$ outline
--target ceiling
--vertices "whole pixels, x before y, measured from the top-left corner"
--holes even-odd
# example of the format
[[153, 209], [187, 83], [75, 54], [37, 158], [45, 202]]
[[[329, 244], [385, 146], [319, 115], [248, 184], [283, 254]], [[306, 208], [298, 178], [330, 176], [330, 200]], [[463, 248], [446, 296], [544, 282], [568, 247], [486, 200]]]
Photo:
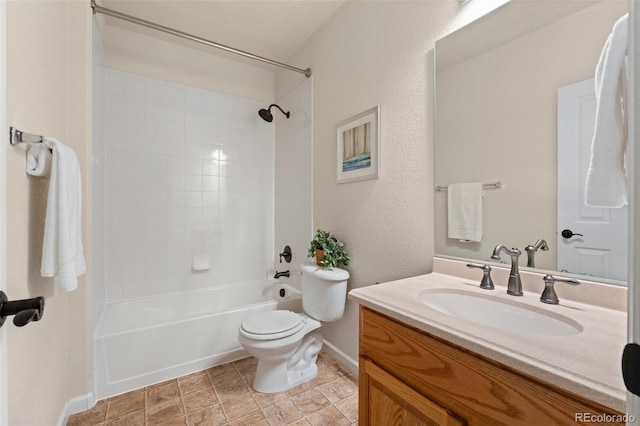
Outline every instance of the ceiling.
[[[210, 0], [97, 0], [98, 5], [111, 9], [238, 49], [274, 60], [284, 62], [304, 44], [344, 2], [344, 0], [284, 0], [280, 1], [266, 0], [228, 0], [224, 1]], [[110, 17], [104, 17], [104, 25], [122, 27], [129, 30], [160, 37], [160, 32]], [[208, 48], [214, 53], [219, 52], [215, 49]]]

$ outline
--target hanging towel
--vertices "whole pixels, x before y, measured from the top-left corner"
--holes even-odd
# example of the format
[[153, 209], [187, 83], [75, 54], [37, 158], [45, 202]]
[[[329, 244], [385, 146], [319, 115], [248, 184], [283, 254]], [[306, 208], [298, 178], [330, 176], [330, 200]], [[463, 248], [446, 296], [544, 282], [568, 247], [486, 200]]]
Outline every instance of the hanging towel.
[[460, 183], [448, 185], [448, 238], [457, 239], [463, 241], [468, 241], [481, 242], [483, 230], [482, 200], [483, 192], [482, 183]]
[[44, 143], [53, 149], [52, 156], [51, 174], [48, 193], [42, 256], [41, 275], [45, 277], [53, 277], [57, 289], [61, 291], [70, 291], [77, 288], [77, 276], [81, 275], [86, 271], [81, 232], [81, 178], [79, 165], [74, 151], [55, 139], [45, 138]]
[[614, 25], [613, 29], [606, 42], [597, 65], [595, 75], [595, 91], [597, 103], [594, 134], [592, 142], [590, 163], [588, 168], [585, 189], [585, 201], [587, 205], [601, 207], [620, 207], [627, 204], [627, 177], [625, 171], [625, 155], [627, 140], [626, 126], [627, 122], [625, 97], [626, 85], [625, 57], [628, 45], [628, 14], [620, 18]]
[[52, 157], [49, 147], [41, 143], [30, 145], [27, 152], [26, 165], [26, 173], [33, 176], [42, 177], [48, 177], [50, 172]]

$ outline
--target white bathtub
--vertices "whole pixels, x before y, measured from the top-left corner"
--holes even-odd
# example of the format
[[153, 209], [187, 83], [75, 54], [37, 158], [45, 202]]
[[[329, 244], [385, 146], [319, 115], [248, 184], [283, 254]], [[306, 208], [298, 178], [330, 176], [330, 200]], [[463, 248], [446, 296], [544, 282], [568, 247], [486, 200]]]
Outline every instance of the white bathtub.
[[[243, 283], [158, 296], [122, 302], [105, 304], [94, 336], [95, 366], [95, 398], [98, 400], [248, 356], [238, 341], [238, 328], [245, 318], [257, 312], [279, 309], [286, 309], [301, 312], [300, 292], [287, 285], [277, 281]], [[284, 296], [279, 295], [284, 289]]]

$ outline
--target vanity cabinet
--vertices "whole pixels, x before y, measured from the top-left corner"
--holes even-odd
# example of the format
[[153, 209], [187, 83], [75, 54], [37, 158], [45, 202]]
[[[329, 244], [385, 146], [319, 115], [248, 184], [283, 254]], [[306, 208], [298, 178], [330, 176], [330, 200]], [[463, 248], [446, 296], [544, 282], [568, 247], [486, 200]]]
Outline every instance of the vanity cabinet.
[[[586, 413], [591, 416], [623, 416], [618, 412], [534, 378], [362, 306], [360, 310], [360, 328], [359, 425], [417, 425], [561, 425], [576, 424], [576, 414]], [[597, 424], [624, 424], [622, 423], [596, 423]]]

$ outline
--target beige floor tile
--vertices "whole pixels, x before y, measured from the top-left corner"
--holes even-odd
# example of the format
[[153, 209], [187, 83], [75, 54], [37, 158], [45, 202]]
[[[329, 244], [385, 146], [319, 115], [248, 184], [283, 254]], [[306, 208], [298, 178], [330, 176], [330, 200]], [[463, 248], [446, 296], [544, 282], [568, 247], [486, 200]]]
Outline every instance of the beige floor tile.
[[205, 389], [212, 388], [211, 382], [208, 376], [205, 372], [201, 371], [178, 379], [178, 384], [181, 395], [185, 395], [189, 393]]
[[339, 377], [339, 376], [328, 368], [327, 365], [318, 365], [318, 374], [316, 378], [312, 382], [316, 386], [332, 381]]
[[359, 395], [355, 394], [340, 401], [334, 404], [335, 407], [342, 412], [342, 413], [349, 421], [354, 422], [358, 420], [358, 396]]
[[327, 398], [316, 388], [315, 388], [299, 394], [292, 398], [293, 402], [304, 415], [307, 415], [319, 410], [331, 404]]
[[145, 394], [142, 390], [137, 392], [132, 392], [110, 399], [108, 404], [107, 419], [117, 418], [130, 413], [141, 410], [145, 408]]
[[305, 418], [304, 418], [287, 425], [288, 426], [311, 426], [311, 423]]
[[106, 425], [109, 426], [120, 426], [145, 425], [145, 410], [143, 409], [138, 411], [124, 415], [120, 417], [114, 418], [107, 420]]
[[287, 391], [288, 394], [293, 397], [294, 396], [298, 394], [314, 388], [315, 387], [313, 379], [312, 381], [304, 383], [293, 388]]
[[229, 420], [233, 420], [253, 412], [261, 410], [260, 408], [250, 393], [246, 393], [223, 401], [221, 403], [223, 409], [226, 417]]
[[159, 424], [158, 426], [188, 426], [187, 419], [186, 415], [182, 417], [178, 418], [167, 421]]
[[269, 393], [262, 393], [253, 391], [252, 394], [254, 398], [261, 408], [264, 408], [279, 402], [281, 402], [290, 398], [289, 394], [287, 392]]
[[253, 385], [255, 378], [255, 373], [250, 374], [244, 375], [243, 374], [242, 378], [248, 388], [253, 389]]
[[175, 398], [175, 399], [157, 404], [147, 408], [146, 418], [149, 425], [159, 425], [165, 422], [179, 418], [181, 418], [184, 414], [183, 407], [180, 398]]
[[96, 425], [105, 421], [106, 417], [108, 404], [104, 403], [98, 405], [87, 411], [70, 416], [67, 425], [70, 426], [89, 426]]
[[227, 381], [239, 378], [240, 376], [235, 367], [233, 363], [225, 364], [207, 369], [206, 371], [210, 379], [212, 384], [218, 384]]
[[227, 421], [221, 406], [218, 402], [215, 404], [194, 412], [187, 415], [187, 421], [189, 426], [216, 426], [221, 425], [226, 423]]
[[245, 384], [243, 380], [239, 376], [238, 378], [218, 384], [214, 384], [214, 388], [219, 400], [223, 400], [241, 395], [249, 392], [249, 388]]
[[181, 397], [184, 409], [186, 413], [190, 413], [204, 408], [208, 406], [212, 405], [218, 401], [217, 397], [212, 387], [201, 390], [185, 395]]
[[180, 393], [177, 380], [173, 380], [164, 382], [145, 388], [146, 398], [146, 403], [148, 407], [161, 403], [172, 400], [180, 396]]
[[330, 363], [335, 362], [335, 359], [330, 355], [326, 352], [321, 351], [318, 355], [317, 362], [318, 365], [326, 364]]
[[351, 371], [346, 368], [337, 362], [332, 362], [334, 363], [330, 363], [326, 364], [327, 368], [339, 376], [345, 376], [351, 374]]
[[269, 424], [262, 412], [257, 412], [241, 417], [233, 421], [228, 424], [230, 426], [269, 426]]
[[306, 417], [313, 426], [347, 426], [351, 424], [351, 421], [346, 418], [335, 406], [329, 406]]
[[285, 425], [301, 419], [303, 418], [303, 414], [294, 403], [292, 400], [287, 400], [273, 405], [266, 408], [263, 411], [270, 425], [274, 426]]
[[337, 402], [347, 397], [352, 395], [358, 391], [354, 388], [350, 380], [343, 377], [339, 377], [339, 378], [332, 381], [319, 386], [316, 388], [332, 403]]
[[253, 357], [249, 357], [238, 361], [235, 361], [234, 364], [240, 375], [254, 374], [257, 368], [258, 360]]
[[161, 425], [216, 426], [220, 425], [231, 426], [328, 426], [357, 425], [358, 403], [358, 377], [342, 367], [328, 354], [321, 352], [318, 358], [318, 376], [313, 380], [284, 392], [268, 394], [256, 392], [252, 388], [257, 362], [253, 357], [209, 369], [134, 391], [98, 402], [94, 408], [70, 417], [68, 426], [157, 426]]

